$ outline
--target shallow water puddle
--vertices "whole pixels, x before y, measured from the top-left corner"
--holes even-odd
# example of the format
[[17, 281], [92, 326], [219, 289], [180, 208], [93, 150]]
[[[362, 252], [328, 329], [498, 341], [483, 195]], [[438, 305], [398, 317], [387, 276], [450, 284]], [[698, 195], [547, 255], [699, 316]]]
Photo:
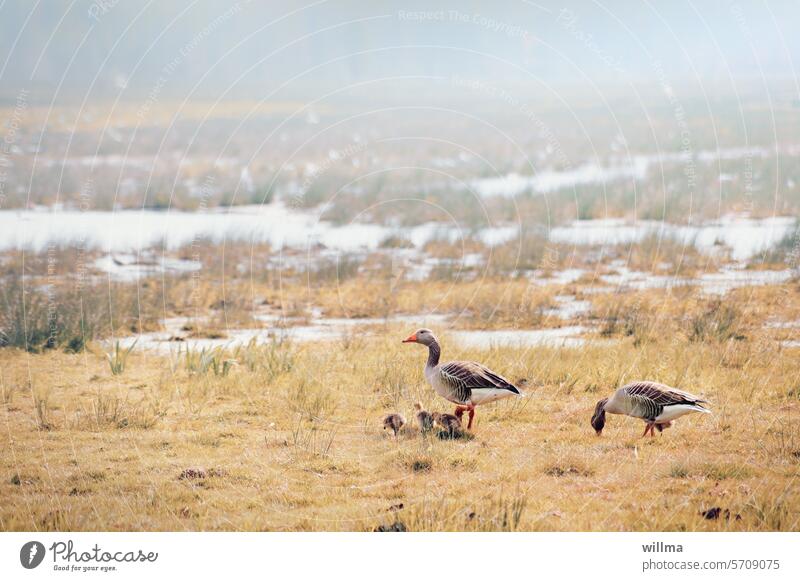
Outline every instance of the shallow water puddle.
[[201, 263], [193, 260], [184, 260], [170, 257], [138, 256], [131, 254], [111, 254], [97, 259], [94, 263], [95, 268], [116, 280], [128, 282], [133, 282], [145, 277], [160, 274], [175, 274], [199, 271], [202, 267]]
[[[339, 226], [321, 219], [321, 210], [297, 210], [279, 202], [261, 206], [237, 206], [229, 208], [217, 208], [202, 212], [162, 211], [149, 210], [89, 211], [50, 209], [0, 211], [0, 250], [19, 248], [42, 250], [49, 244], [72, 244], [82, 247], [99, 248], [107, 252], [135, 252], [162, 244], [168, 249], [175, 249], [203, 239], [219, 242], [227, 240], [269, 243], [274, 248], [315, 248], [319, 246], [348, 252], [366, 249], [375, 250], [385, 240], [398, 234], [399, 229], [381, 225], [356, 222]], [[405, 229], [401, 233], [416, 247], [423, 247], [429, 240], [440, 239], [456, 242], [472, 234], [471, 230], [435, 223], [429, 223]], [[517, 236], [518, 227], [511, 225], [481, 228], [476, 236], [489, 247], [503, 243]]]
[[693, 245], [701, 250], [713, 253], [720, 245], [731, 249], [731, 259], [740, 261], [749, 259], [767, 250], [785, 238], [797, 224], [795, 217], [775, 217], [763, 219], [754, 219], [736, 216], [728, 216], [695, 226], [645, 220], [630, 223], [621, 219], [604, 219], [575, 221], [571, 225], [554, 227], [550, 232], [550, 241], [574, 245], [589, 245], [604, 246], [633, 244], [651, 236], [672, 239], [686, 246]]
[[[184, 329], [191, 321], [183, 317], [164, 320], [165, 331], [149, 333], [119, 339], [121, 347], [128, 347], [136, 341], [136, 348], [161, 353], [174, 353], [178, 351], [210, 349], [221, 347], [233, 349], [245, 346], [254, 340], [257, 345], [286, 340], [299, 342], [340, 340], [356, 333], [377, 333], [388, 324], [405, 324], [412, 330], [422, 326], [432, 326], [442, 329], [451, 316], [439, 314], [425, 315], [405, 315], [392, 317], [388, 319], [347, 319], [341, 318], [315, 319], [310, 323], [291, 326], [278, 326], [279, 317], [263, 316], [259, 317], [262, 321], [275, 323], [272, 327], [248, 329], [242, 328], [224, 330], [224, 337], [217, 338], [191, 337]], [[561, 328], [525, 330], [452, 330], [441, 333], [466, 347], [489, 348], [499, 346], [532, 347], [541, 345], [571, 347], [581, 346], [588, 340], [581, 336], [589, 330], [583, 326], [567, 326]]]
[[618, 267], [615, 274], [600, 275], [600, 280], [612, 286], [617, 290], [643, 290], [657, 288], [672, 288], [690, 286], [698, 286], [703, 293], [723, 295], [733, 289], [750, 286], [778, 285], [791, 279], [793, 275], [792, 271], [787, 269], [775, 271], [765, 270], [747, 270], [743, 268], [726, 267], [717, 272], [703, 274], [696, 278], [680, 277], [653, 274], [641, 271], [633, 271], [623, 267]]

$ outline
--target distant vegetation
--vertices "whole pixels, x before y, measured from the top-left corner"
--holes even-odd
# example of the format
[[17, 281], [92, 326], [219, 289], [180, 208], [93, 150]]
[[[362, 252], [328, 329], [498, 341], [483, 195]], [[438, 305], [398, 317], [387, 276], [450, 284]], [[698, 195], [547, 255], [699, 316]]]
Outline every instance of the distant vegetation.
[[[584, 136], [564, 117], [548, 112], [549, 139], [503, 108], [487, 115], [500, 132], [485, 124], [455, 123], [451, 116], [414, 111], [357, 118], [341, 124], [348, 108], [329, 107], [317, 127], [300, 118], [285, 120], [286, 108], [261, 106], [256, 117], [240, 124], [249, 107], [230, 104], [213, 109], [208, 119], [185, 112], [185, 118], [171, 127], [167, 144], [162, 143], [167, 115], [148, 127], [135, 127], [136, 111], [122, 104], [110, 119], [117, 142], [101, 135], [104, 124], [80, 123], [68, 133], [57, 119], [38, 153], [35, 126], [45, 115], [36, 107], [16, 122], [24, 124], [4, 170], [1, 209], [59, 203], [68, 208], [87, 210], [138, 209], [144, 208], [201, 211], [209, 208], [280, 201], [297, 209], [324, 208], [323, 219], [339, 224], [358, 221], [408, 226], [431, 221], [456, 222], [466, 230], [510, 222], [546, 226], [571, 220], [614, 216], [685, 223], [737, 212], [760, 216], [800, 214], [800, 167], [796, 140], [797, 110], [774, 110], [780, 131], [775, 134], [750, 127], [767, 122], [758, 108], [729, 115], [728, 108], [740, 102], [721, 102], [715, 127], [704, 114], [688, 119], [692, 139], [688, 150], [683, 143], [652, 143], [651, 125], [666, 133], [674, 129], [672, 113], [654, 109], [646, 119], [626, 118], [617, 129], [588, 109]], [[542, 192], [523, 189], [514, 195], [480, 196], [479, 180], [513, 173], [524, 177], [577, 170], [583, 167], [632, 168], [644, 159], [650, 160], [639, 178], [614, 176], [585, 183], [565, 183]], [[373, 134], [376, 128], [393, 135], [422, 135], [433, 132], [437, 139], [383, 139]], [[265, 128], [286, 120], [281, 136], [263, 144]], [[14, 117], [13, 107], [0, 108], [0, 121]], [[97, 104], [91, 115], [101, 119], [110, 112]], [[217, 146], [220, 134], [230, 138], [223, 152]], [[620, 134], [626, 139], [624, 149], [618, 144]], [[172, 111], [172, 103], [163, 103], [164, 111]]]

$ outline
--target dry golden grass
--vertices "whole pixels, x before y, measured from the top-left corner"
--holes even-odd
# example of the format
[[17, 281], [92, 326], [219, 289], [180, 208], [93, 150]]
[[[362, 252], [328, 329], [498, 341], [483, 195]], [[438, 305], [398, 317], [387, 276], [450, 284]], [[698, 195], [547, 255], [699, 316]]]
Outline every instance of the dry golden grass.
[[[333, 287], [329, 286], [309, 289], [307, 295], [311, 303], [321, 307], [328, 316], [356, 318], [363, 317], [384, 317], [399, 313], [411, 314], [432, 312], [458, 314], [460, 324], [478, 328], [505, 327], [521, 327], [546, 324], [545, 310], [553, 306], [554, 289], [541, 287], [521, 279], [505, 279], [484, 278], [474, 281], [457, 283], [438, 281], [429, 281], [391, 286], [385, 282], [359, 279], [348, 281]], [[298, 296], [291, 288], [283, 291], [285, 296]]]
[[[451, 408], [422, 381], [423, 348], [398, 343], [409, 329], [397, 327], [376, 336], [356, 337], [344, 342], [254, 347], [236, 353], [239, 365], [223, 370], [189, 368], [185, 361], [135, 352], [122, 375], [112, 375], [102, 353], [33, 355], [7, 349], [0, 351], [0, 450], [0, 530], [373, 530], [377, 528], [414, 530], [798, 530], [800, 514], [800, 349], [781, 349], [771, 337], [753, 333], [745, 340], [703, 342], [657, 337], [636, 347], [630, 338], [577, 349], [458, 350], [443, 333], [445, 358], [476, 358], [516, 380], [526, 377], [528, 398], [478, 408], [474, 438], [450, 441], [422, 436], [412, 424], [396, 439], [381, 429], [383, 414], [397, 410], [411, 419], [415, 400], [441, 412]], [[715, 414], [683, 418], [661, 436], [641, 440], [642, 422], [612, 415], [602, 438], [596, 438], [588, 423], [595, 402], [619, 384], [639, 377], [657, 380], [708, 396]], [[699, 512], [720, 506], [721, 518], [707, 521]]]

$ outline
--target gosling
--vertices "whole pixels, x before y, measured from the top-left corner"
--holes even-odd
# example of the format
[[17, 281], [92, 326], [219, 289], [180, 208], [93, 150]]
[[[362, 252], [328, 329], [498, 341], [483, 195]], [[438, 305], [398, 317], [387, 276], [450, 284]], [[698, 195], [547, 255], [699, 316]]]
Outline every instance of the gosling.
[[406, 421], [403, 415], [396, 413], [387, 415], [384, 419], [383, 424], [383, 430], [391, 429], [396, 437], [400, 429], [405, 425]]
[[460, 419], [456, 415], [445, 413], [433, 412], [431, 415], [433, 422], [444, 430], [451, 438], [454, 437], [460, 436], [462, 432], [462, 424]]
[[416, 419], [422, 433], [426, 433], [430, 431], [433, 427], [434, 421], [431, 413], [422, 408], [422, 404], [418, 402], [413, 405], [416, 410]]

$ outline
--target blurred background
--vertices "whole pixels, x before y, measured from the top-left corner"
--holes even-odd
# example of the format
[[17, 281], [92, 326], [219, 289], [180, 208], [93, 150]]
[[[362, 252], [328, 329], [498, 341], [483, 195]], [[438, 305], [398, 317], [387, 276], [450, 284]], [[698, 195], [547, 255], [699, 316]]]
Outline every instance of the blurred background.
[[[627, 1], [387, 2], [117, 2], [113, 0], [35, 3], [10, 0], [0, 5], [0, 92], [4, 130], [0, 182], [0, 245], [8, 271], [19, 276], [24, 255], [30, 276], [61, 272], [89, 286], [105, 280], [115, 285], [153, 285], [161, 273], [161, 295], [180, 289], [157, 310], [157, 301], [137, 301], [125, 324], [129, 331], [162, 327], [165, 316], [222, 305], [229, 316], [235, 303], [215, 291], [187, 293], [181, 284], [219, 288], [232, 279], [252, 286], [240, 301], [238, 323], [260, 324], [267, 289], [289, 282], [303, 288], [350, 281], [386, 281], [375, 306], [356, 310], [309, 297], [290, 306], [288, 312], [387, 315], [401, 309], [395, 295], [406, 284], [437, 280], [454, 284], [498, 276], [543, 285], [583, 281], [617, 291], [646, 287], [698, 287], [717, 294], [745, 284], [784, 284], [797, 266], [797, 217], [800, 206], [800, 93], [794, 62], [800, 58], [800, 41], [790, 28], [800, 15], [797, 2], [759, 0], [652, 3]], [[536, 308], [531, 322], [559, 325], [552, 301]], [[491, 310], [476, 316], [479, 324], [491, 324]]]

